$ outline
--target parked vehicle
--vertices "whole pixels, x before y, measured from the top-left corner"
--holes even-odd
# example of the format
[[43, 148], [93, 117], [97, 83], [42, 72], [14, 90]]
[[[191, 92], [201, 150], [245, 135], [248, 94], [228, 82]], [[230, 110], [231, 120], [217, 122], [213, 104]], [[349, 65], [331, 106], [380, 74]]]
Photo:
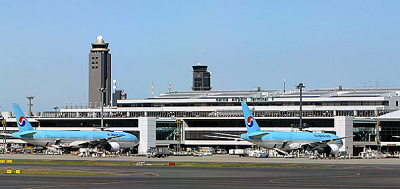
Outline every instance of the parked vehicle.
[[254, 157], [257, 158], [268, 158], [269, 156], [269, 154], [267, 153], [262, 152], [260, 153], [255, 153]]
[[238, 156], [242, 157], [248, 156], [248, 151], [244, 149], [230, 149], [229, 151], [229, 155], [240, 155]]
[[150, 157], [155, 158], [155, 157], [160, 158], [160, 157], [164, 158], [170, 156], [171, 154], [171, 150], [167, 147], [152, 147], [147, 151], [148, 153], [147, 157], [150, 158]]
[[227, 154], [227, 151], [224, 149], [217, 149], [216, 153], [219, 154]]

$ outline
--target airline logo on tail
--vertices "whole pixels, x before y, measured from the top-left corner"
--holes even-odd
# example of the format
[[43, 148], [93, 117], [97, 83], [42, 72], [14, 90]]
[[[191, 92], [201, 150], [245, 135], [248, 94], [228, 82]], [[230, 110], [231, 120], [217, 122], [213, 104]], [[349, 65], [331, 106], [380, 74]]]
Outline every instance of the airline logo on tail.
[[253, 127], [254, 123], [254, 118], [250, 115], [247, 119], [247, 125], [249, 128]]
[[26, 124], [26, 118], [23, 116], [21, 116], [20, 118], [19, 116], [18, 123], [20, 126], [20, 127], [24, 127]]

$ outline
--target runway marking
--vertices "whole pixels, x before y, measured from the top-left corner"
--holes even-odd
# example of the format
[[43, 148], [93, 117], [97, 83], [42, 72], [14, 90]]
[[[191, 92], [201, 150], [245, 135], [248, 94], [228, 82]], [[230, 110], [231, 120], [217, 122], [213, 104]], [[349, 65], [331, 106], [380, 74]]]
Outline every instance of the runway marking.
[[370, 168], [370, 166], [351, 166], [349, 167], [342, 167], [345, 169], [354, 169], [359, 168], [357, 169], [364, 168]]
[[395, 168], [383, 167], [374, 167], [372, 168], [379, 169], [384, 169], [382, 170], [389, 169], [393, 169]]
[[385, 167], [369, 166], [351, 166], [349, 167], [342, 167], [345, 169], [349, 169], [362, 168], [360, 169], [367, 168], [381, 169], [385, 170], [390, 169], [394, 169], [395, 168]]
[[[274, 183], [273, 186], [283, 187], [286, 186], [291, 187], [295, 185], [295, 186], [300, 187], [320, 187], [324, 188], [329, 187], [350, 188], [399, 188], [399, 186], [394, 186], [374, 185], [356, 185], [336, 184], [325, 184], [327, 185], [321, 184], [304, 184], [298, 183], [298, 180], [304, 180], [304, 178], [281, 178], [283, 179], [277, 178], [279, 179], [270, 179], [269, 182]], [[267, 184], [265, 187], [269, 187], [272, 185]], [[357, 174], [358, 177], [360, 173], [357, 173]], [[305, 178], [308, 179], [312, 179], [311, 177], [309, 178]], [[356, 176], [356, 175], [353, 175], [353, 177]]]
[[141, 175], [150, 176], [156, 176], [157, 177], [161, 175], [154, 173], [143, 172], [145, 173], [133, 173], [129, 175], [134, 176]]
[[287, 164], [284, 166], [297, 166], [301, 164], [299, 164]]

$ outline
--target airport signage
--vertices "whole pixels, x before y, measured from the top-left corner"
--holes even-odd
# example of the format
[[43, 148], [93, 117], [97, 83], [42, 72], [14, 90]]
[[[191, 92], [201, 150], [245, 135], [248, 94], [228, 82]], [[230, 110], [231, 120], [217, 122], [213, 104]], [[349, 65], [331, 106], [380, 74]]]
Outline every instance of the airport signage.
[[384, 146], [400, 146], [400, 142], [382, 142], [381, 145]]
[[12, 163], [12, 160], [0, 160], [0, 163], [4, 164], [5, 163]]
[[216, 101], [221, 102], [233, 102], [250, 101], [254, 102], [259, 101], [269, 101], [269, 98], [272, 102], [273, 98], [274, 97], [263, 97], [259, 98], [249, 97], [251, 98], [243, 97], [236, 97], [232, 98], [216, 98]]
[[23, 172], [20, 170], [12, 169], [8, 169], [6, 173], [9, 174], [20, 174]]

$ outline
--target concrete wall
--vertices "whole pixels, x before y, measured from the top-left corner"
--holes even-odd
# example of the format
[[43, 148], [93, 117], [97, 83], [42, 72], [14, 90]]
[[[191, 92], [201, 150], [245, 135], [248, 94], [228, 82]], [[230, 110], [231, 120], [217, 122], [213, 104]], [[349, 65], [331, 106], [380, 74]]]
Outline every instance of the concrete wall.
[[[335, 117], [334, 118], [334, 126], [336, 133], [337, 136], [341, 137], [352, 136], [353, 134], [353, 123], [354, 117], [350, 116], [337, 116]], [[344, 139], [343, 140], [343, 146], [338, 150], [341, 151], [346, 151], [349, 155], [353, 155], [353, 137], [349, 137]]]

